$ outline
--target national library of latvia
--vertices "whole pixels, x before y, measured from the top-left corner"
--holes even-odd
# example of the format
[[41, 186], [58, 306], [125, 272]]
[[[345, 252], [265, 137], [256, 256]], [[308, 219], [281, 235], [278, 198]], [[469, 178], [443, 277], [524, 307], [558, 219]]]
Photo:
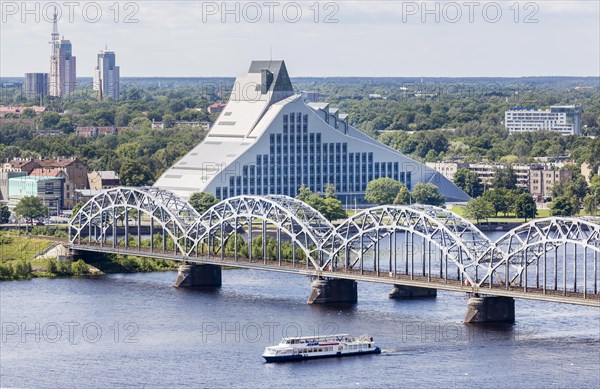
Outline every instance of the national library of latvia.
[[316, 193], [323, 193], [327, 184], [334, 184], [338, 198], [347, 205], [364, 204], [364, 193], [368, 182], [381, 177], [388, 177], [404, 183], [410, 190], [419, 182], [434, 183], [449, 202], [467, 201], [469, 196], [436, 171], [367, 136], [349, 124], [348, 116], [325, 103], [306, 103], [300, 94], [294, 92], [284, 61], [252, 61], [248, 73], [237, 78], [229, 101], [203, 142], [193, 149], [160, 177], [155, 186], [188, 198], [195, 192], [211, 193], [220, 199], [241, 195], [286, 195], [295, 197], [303, 184]]

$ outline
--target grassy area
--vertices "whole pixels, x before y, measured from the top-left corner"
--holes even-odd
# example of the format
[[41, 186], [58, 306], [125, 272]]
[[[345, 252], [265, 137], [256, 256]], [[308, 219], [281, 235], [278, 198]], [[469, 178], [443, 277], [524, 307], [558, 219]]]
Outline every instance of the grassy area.
[[[0, 232], [0, 280], [28, 279], [32, 277], [74, 276], [107, 273], [121, 273], [144, 272], [174, 270], [179, 265], [174, 262], [158, 259], [140, 258], [131, 256], [117, 255], [101, 256], [87, 263], [80, 260], [73, 262], [42, 258], [37, 260], [36, 257], [56, 243], [51, 240], [29, 235], [16, 231]], [[55, 235], [53, 231], [48, 235]]]
[[[488, 219], [489, 222], [506, 223], [522, 223], [526, 220], [522, 218], [516, 218], [514, 214], [508, 213], [506, 217], [502, 215]], [[536, 217], [537, 219], [551, 217], [551, 209], [538, 209]], [[454, 206], [451, 211], [462, 217], [465, 217], [465, 206]], [[582, 210], [577, 216], [588, 216], [590, 215]]]
[[9, 233], [0, 233], [0, 263], [7, 265], [12, 263], [13, 267], [19, 261], [30, 261], [33, 267], [44, 267], [44, 259], [35, 259], [36, 255], [42, 252], [55, 243], [46, 239], [33, 237], [24, 235], [20, 235]]

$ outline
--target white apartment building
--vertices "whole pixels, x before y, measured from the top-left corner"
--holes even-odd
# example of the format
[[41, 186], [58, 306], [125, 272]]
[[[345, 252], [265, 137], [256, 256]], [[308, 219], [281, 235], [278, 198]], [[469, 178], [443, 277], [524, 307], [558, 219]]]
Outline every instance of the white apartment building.
[[523, 108], [517, 107], [505, 112], [505, 128], [511, 133], [518, 133], [545, 130], [558, 132], [562, 135], [581, 135], [582, 131], [582, 112], [583, 110], [581, 106], [569, 105], [571, 106], [551, 106], [549, 110], [542, 110], [531, 108]]

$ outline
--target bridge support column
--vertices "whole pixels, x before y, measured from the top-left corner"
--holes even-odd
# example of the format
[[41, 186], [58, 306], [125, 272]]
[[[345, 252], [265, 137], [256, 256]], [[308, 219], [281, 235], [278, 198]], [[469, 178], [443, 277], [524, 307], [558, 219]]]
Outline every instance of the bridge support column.
[[177, 279], [174, 286], [178, 288], [185, 287], [220, 287], [222, 284], [221, 267], [216, 265], [204, 264], [184, 264], [179, 267]]
[[464, 319], [464, 323], [475, 323], [498, 322], [515, 322], [515, 316], [514, 299], [510, 297], [470, 297], [468, 303], [468, 308], [467, 313]]
[[399, 285], [395, 285], [389, 293], [389, 299], [405, 299], [422, 298], [437, 297], [437, 290], [435, 289], [417, 287], [411, 286]]
[[357, 282], [353, 280], [337, 279], [317, 279], [312, 282], [311, 286], [312, 290], [307, 302], [309, 304], [326, 304], [330, 303], [337, 304], [353, 304], [357, 302]]

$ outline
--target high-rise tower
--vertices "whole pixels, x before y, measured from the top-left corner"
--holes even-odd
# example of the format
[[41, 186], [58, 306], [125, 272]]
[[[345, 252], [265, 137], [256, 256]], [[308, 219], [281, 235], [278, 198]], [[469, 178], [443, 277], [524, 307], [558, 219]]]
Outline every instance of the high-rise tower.
[[107, 49], [100, 51], [97, 57], [97, 65], [94, 72], [94, 80], [93, 89], [97, 91], [100, 100], [107, 98], [116, 100], [119, 98], [120, 84], [120, 71], [119, 66], [116, 66], [116, 58], [114, 52]]
[[53, 20], [53, 31], [51, 35], [51, 56], [49, 84], [49, 96], [63, 96], [73, 92], [76, 87], [76, 57], [72, 55], [72, 46], [69, 40], [59, 38], [57, 23], [58, 16], [55, 9]]

